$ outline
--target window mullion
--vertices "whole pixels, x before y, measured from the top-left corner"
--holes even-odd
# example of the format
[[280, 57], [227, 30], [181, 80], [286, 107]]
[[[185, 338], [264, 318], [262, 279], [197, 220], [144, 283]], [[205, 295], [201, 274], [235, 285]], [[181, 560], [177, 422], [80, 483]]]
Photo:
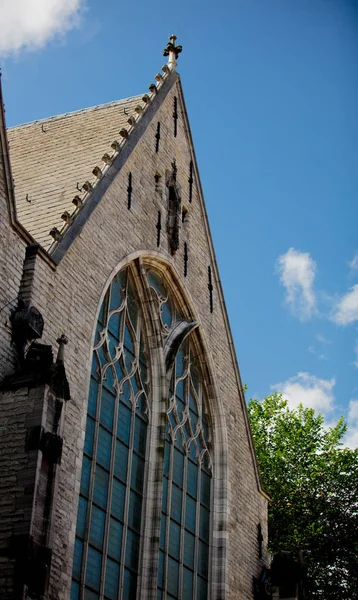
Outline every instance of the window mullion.
[[198, 468], [197, 491], [196, 514], [195, 539], [194, 562], [194, 586], [193, 590], [194, 590], [193, 598], [196, 598], [197, 584], [198, 565], [199, 549], [200, 522], [200, 500], [201, 478], [201, 468], [200, 459], [198, 459]]
[[172, 442], [169, 447], [170, 449], [168, 480], [167, 504], [166, 511], [166, 522], [165, 543], [164, 552], [165, 557], [163, 569], [163, 600], [166, 600], [167, 588], [168, 559], [169, 553], [169, 543], [170, 521], [171, 511], [172, 489], [173, 472], [174, 452], [174, 440], [172, 437]]

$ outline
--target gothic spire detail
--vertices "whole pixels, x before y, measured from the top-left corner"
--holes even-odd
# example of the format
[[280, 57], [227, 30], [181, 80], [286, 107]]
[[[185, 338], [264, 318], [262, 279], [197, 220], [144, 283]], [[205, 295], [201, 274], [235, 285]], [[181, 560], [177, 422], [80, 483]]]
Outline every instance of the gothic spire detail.
[[168, 66], [171, 70], [175, 70], [177, 65], [177, 60], [178, 56], [182, 51], [182, 46], [180, 45], [176, 46], [175, 43], [177, 38], [175, 35], [171, 35], [169, 39], [171, 39], [170, 40], [167, 45], [163, 52], [163, 56], [168, 56]]

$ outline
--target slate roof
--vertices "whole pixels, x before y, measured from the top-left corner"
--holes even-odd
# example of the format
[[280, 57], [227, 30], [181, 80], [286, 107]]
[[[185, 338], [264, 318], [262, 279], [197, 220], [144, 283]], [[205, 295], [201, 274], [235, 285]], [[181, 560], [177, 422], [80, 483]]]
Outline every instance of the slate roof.
[[112, 144], [115, 139], [121, 140], [119, 133], [122, 128], [130, 129], [128, 122], [129, 117], [136, 114], [134, 110], [137, 105], [145, 106], [140, 95], [102, 105], [33, 122], [7, 129], [10, 149], [10, 158], [15, 189], [15, 196], [18, 220], [36, 240], [47, 250], [55, 240], [48, 234], [54, 226], [60, 230], [64, 225], [61, 215], [67, 210], [71, 215], [75, 209], [72, 201], [75, 195], [83, 196], [85, 191], [79, 192], [77, 185], [81, 188], [86, 181], [93, 183], [96, 179], [92, 172], [95, 166], [103, 167], [102, 156], [106, 153], [113, 154]]

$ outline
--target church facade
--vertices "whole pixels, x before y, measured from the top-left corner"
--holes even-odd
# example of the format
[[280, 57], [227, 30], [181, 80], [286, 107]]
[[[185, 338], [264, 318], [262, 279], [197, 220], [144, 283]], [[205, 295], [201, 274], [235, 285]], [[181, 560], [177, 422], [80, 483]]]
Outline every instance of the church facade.
[[168, 61], [146, 94], [20, 126], [6, 130], [1, 96], [0, 229], [0, 407], [1, 413], [0, 460], [0, 597], [4, 600], [35, 598], [58, 600], [180, 599], [185, 600], [253, 600], [254, 582], [267, 562], [267, 498], [261, 487], [240, 377], [214, 253], [176, 59], [181, 49], [172, 37], [165, 51]]

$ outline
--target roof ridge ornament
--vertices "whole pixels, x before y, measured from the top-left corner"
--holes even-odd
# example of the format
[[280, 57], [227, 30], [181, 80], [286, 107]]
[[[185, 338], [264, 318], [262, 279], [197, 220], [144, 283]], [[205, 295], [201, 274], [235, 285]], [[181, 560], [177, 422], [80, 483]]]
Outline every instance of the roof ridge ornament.
[[177, 38], [176, 36], [172, 34], [169, 39], [171, 39], [170, 40], [167, 45], [163, 52], [163, 56], [168, 56], [168, 66], [171, 70], [175, 70], [177, 65], [177, 60], [178, 56], [182, 51], [182, 47], [181, 45], [175, 46], [175, 42]]

